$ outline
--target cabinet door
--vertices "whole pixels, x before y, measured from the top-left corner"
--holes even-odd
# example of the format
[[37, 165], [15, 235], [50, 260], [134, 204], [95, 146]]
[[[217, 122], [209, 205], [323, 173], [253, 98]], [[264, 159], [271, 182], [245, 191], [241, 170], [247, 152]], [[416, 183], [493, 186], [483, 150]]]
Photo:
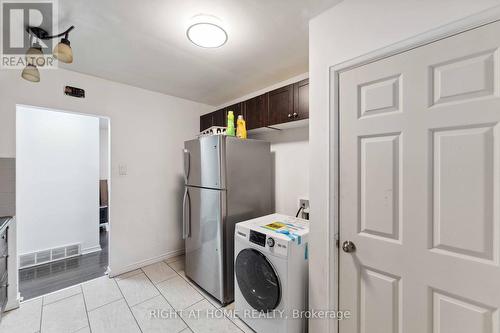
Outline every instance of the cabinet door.
[[255, 97], [244, 102], [244, 110], [247, 130], [264, 127], [268, 125], [268, 94], [265, 94]]
[[213, 126], [219, 126], [223, 127], [227, 126], [226, 121], [226, 113], [225, 109], [221, 109], [212, 113], [213, 115]]
[[293, 85], [289, 85], [272, 91], [268, 93], [269, 103], [269, 125], [273, 125], [288, 122], [294, 120], [292, 117], [293, 111]]
[[309, 118], [309, 78], [301, 81], [294, 84], [294, 111], [292, 115], [295, 120], [305, 119]]
[[243, 102], [242, 102], [231, 105], [225, 108], [225, 115], [227, 120], [227, 112], [229, 111], [233, 111], [234, 117], [234, 122], [236, 128], [237, 120], [238, 116], [242, 114], [245, 119], [244, 106]]
[[213, 120], [213, 114], [211, 113], [203, 115], [200, 118], [200, 132], [213, 126], [212, 122]]

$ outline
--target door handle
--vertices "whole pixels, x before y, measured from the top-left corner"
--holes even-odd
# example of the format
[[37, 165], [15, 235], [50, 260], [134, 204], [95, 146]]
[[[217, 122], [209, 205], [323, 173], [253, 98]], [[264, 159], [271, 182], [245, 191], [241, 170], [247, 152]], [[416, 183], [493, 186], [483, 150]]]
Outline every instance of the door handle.
[[342, 245], [342, 248], [344, 252], [349, 253], [355, 252], [356, 248], [355, 244], [353, 242], [349, 241], [344, 241]]
[[191, 205], [189, 192], [186, 189], [187, 197], [187, 201], [188, 205], [187, 214], [188, 217], [187, 222], [187, 229], [186, 238], [192, 237], [191, 236]]
[[185, 189], [183, 199], [182, 218], [183, 223], [182, 226], [182, 235], [183, 239], [185, 239], [187, 238], [186, 229], [187, 228], [186, 224], [186, 217], [187, 213], [186, 206], [188, 191], [187, 187], [185, 187]]
[[190, 154], [189, 150], [185, 149], [183, 149], [184, 165], [184, 172], [185, 184], [186, 182], [187, 184], [190, 171]]
[[[183, 201], [183, 229], [182, 231], [183, 235], [183, 239], [188, 239], [191, 235], [191, 223], [190, 202], [190, 198], [187, 186], [185, 189]], [[187, 207], [186, 209], [186, 205], [187, 203]]]

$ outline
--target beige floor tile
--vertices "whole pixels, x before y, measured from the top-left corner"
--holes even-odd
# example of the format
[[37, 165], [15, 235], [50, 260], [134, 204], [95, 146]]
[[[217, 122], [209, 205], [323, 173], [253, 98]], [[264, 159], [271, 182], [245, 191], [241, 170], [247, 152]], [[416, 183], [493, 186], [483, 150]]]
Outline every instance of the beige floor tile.
[[144, 273], [142, 273], [125, 279], [121, 279], [117, 281], [117, 283], [130, 307], [140, 303], [152, 298], [160, 294], [158, 290], [154, 286]]
[[171, 268], [172, 268], [177, 272], [181, 274], [181, 273], [183, 274], [184, 273], [185, 265], [184, 260], [180, 260], [178, 261], [172, 262], [168, 264]]
[[83, 296], [84, 295], [78, 294], [44, 306], [43, 306], [41, 330], [44, 333], [72, 333], [88, 326], [88, 321]]
[[88, 314], [92, 333], [140, 333], [140, 330], [130, 310], [125, 301], [122, 299], [103, 306], [89, 312]]
[[94, 309], [117, 300], [123, 297], [114, 279], [111, 279], [107, 276], [103, 276], [103, 277], [93, 280], [87, 282], [82, 285], [82, 289], [87, 307], [87, 311], [90, 311]]
[[[132, 307], [132, 312], [136, 319], [143, 333], [154, 333], [158, 332], [167, 333], [177, 333], [188, 327], [176, 313], [174, 309], [170, 306], [163, 296], [161, 295]], [[153, 312], [157, 315], [152, 315]]]
[[248, 326], [239, 318], [235, 316], [233, 316], [229, 318], [229, 319], [245, 333], [254, 333], [254, 331]]
[[179, 276], [174, 278], [167, 280], [157, 285], [157, 287], [174, 309], [181, 310], [186, 308], [203, 299], [202, 295], [196, 291], [193, 287], [186, 282], [182, 277]]
[[82, 286], [78, 285], [61, 290], [60, 290], [50, 294], [45, 295], [43, 298], [44, 305], [47, 305], [66, 298], [82, 293], [81, 287]]
[[17, 333], [34, 333], [40, 331], [40, 325], [42, 309], [42, 298], [37, 298], [26, 302], [22, 302], [19, 308], [4, 313], [1, 321], [0, 322], [0, 332]]
[[177, 276], [177, 273], [169, 266], [165, 263], [163, 262], [159, 262], [142, 268], [144, 272], [152, 282], [156, 284], [164, 281], [173, 277]]
[[[216, 332], [219, 333], [241, 333], [241, 330], [230, 320], [220, 313], [214, 313], [217, 309], [210, 304], [206, 299], [188, 308], [183, 311], [182, 314], [183, 319], [194, 333]], [[198, 313], [200, 317], [191, 315], [191, 313]]]
[[73, 333], [91, 333], [90, 327], [86, 327], [82, 329], [75, 332]]
[[137, 270], [130, 271], [122, 274], [115, 277], [113, 278], [116, 280], [118, 280], [134, 276], [135, 275], [142, 273], [142, 270], [140, 269], [135, 269]]

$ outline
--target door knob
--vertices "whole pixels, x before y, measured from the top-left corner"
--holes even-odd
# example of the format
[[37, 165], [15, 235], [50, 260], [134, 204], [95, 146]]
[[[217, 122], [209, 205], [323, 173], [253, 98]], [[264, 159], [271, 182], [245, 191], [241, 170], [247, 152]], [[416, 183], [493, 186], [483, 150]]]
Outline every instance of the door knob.
[[356, 248], [355, 244], [353, 242], [349, 241], [344, 241], [342, 245], [342, 248], [344, 252], [349, 253], [355, 252]]
[[292, 114], [288, 114], [288, 118], [291, 118], [292, 116]]
[[295, 119], [298, 115], [298, 113], [294, 112], [293, 115], [293, 116]]

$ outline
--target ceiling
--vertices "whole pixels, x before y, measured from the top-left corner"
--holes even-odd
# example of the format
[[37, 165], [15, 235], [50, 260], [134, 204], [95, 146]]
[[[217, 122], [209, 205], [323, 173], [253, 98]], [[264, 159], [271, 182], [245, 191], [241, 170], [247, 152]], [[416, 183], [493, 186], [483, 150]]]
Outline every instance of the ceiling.
[[[77, 28], [69, 35], [76, 60], [70, 65], [61, 64], [63, 68], [216, 106], [291, 77], [308, 71], [308, 20], [341, 0], [121, 0], [72, 0], [59, 2], [59, 25], [62, 30], [73, 24]], [[220, 19], [229, 36], [228, 42], [220, 49], [203, 49], [191, 44], [186, 37], [186, 30], [194, 16], [200, 14], [214, 15]]]

